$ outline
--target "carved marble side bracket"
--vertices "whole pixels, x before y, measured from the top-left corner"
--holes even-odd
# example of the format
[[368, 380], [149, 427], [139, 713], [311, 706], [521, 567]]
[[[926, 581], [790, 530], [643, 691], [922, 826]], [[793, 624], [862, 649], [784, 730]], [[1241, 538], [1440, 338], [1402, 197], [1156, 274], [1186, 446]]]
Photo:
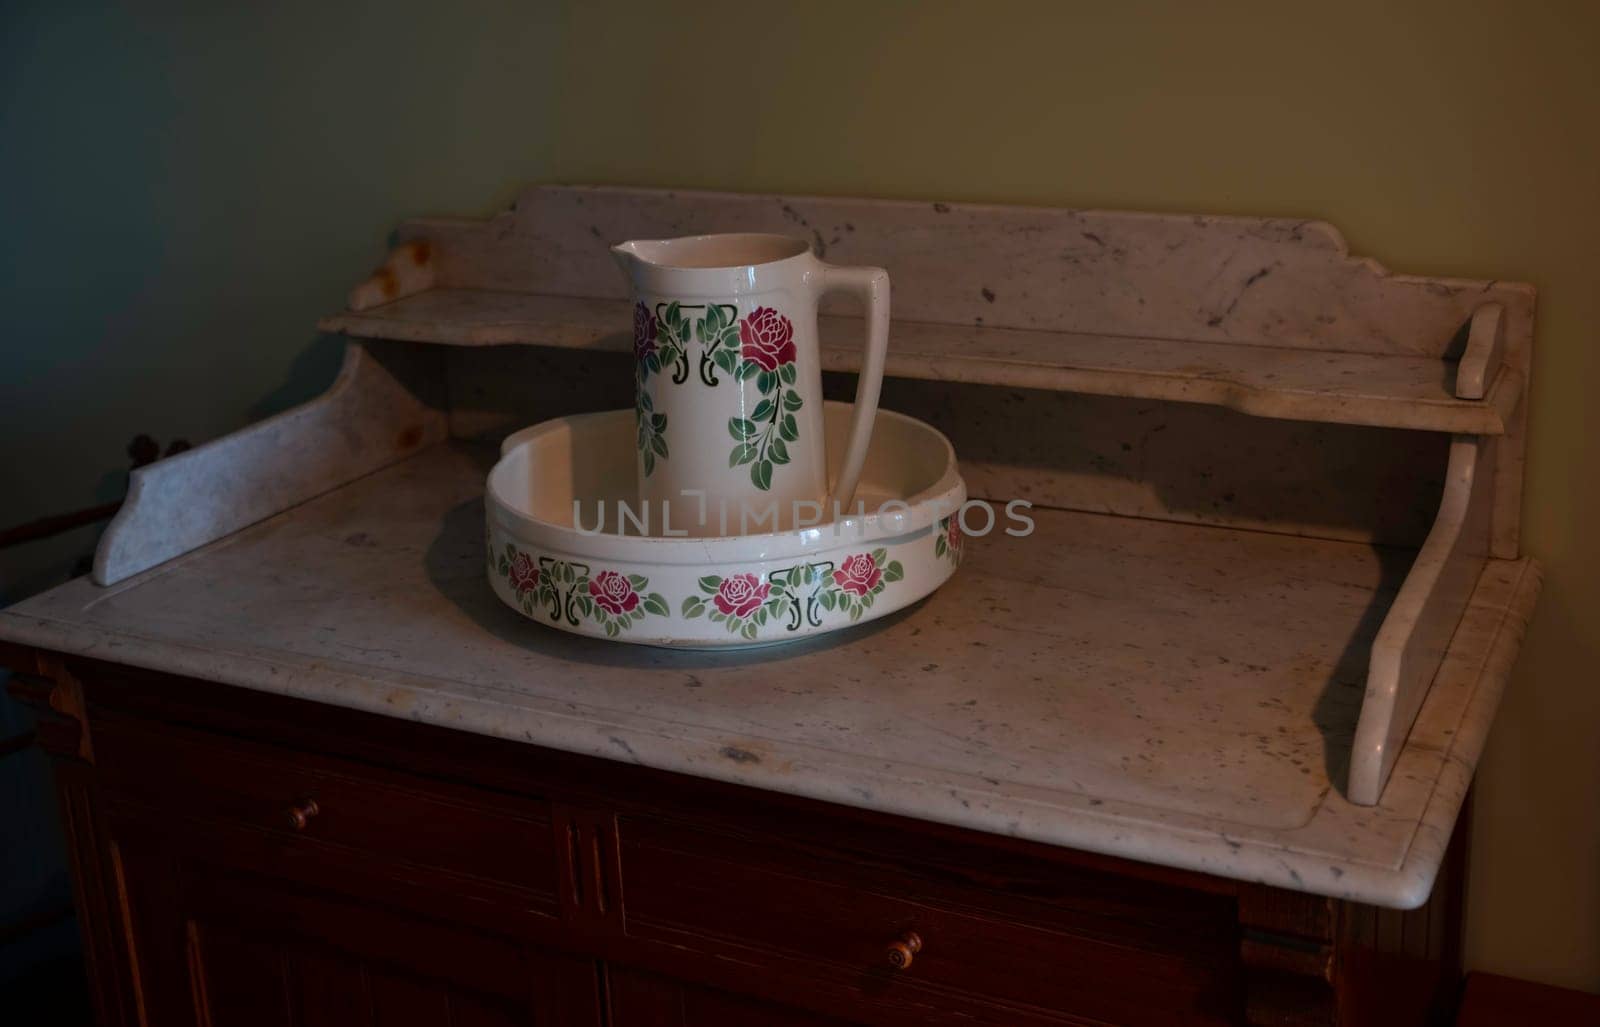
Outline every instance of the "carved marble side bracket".
[[1452, 441], [1444, 491], [1437, 518], [1373, 643], [1366, 690], [1351, 756], [1349, 798], [1360, 805], [1376, 804], [1490, 555], [1497, 440], [1463, 436]]
[[1487, 395], [1504, 360], [1506, 347], [1504, 307], [1497, 303], [1488, 303], [1474, 311], [1470, 324], [1467, 346], [1457, 365], [1455, 395], [1465, 399], [1482, 399]]
[[443, 441], [448, 433], [442, 398], [444, 389], [441, 353], [395, 343], [353, 343], [348, 345], [342, 370], [327, 392], [314, 400], [222, 438], [132, 472], [126, 501], [101, 539], [94, 558], [93, 579], [99, 585], [112, 585]]

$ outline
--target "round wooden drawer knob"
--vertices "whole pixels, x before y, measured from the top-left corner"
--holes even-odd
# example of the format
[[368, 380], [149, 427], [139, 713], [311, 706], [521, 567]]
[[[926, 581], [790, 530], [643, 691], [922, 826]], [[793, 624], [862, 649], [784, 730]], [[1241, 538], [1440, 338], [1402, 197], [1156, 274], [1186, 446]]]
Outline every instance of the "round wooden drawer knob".
[[287, 814], [287, 818], [291, 827], [297, 831], [304, 830], [307, 826], [311, 818], [315, 817], [320, 811], [318, 803], [313, 799], [290, 808]]
[[905, 970], [911, 966], [915, 955], [921, 951], [922, 941], [917, 933], [908, 931], [899, 939], [891, 943], [887, 949], [887, 956], [890, 966], [897, 970]]

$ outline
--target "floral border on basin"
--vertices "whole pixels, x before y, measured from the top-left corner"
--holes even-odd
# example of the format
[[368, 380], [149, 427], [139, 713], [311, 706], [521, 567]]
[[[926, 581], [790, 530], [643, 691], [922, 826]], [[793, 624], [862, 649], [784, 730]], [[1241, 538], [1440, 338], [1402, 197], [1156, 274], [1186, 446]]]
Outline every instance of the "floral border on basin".
[[954, 566], [959, 566], [964, 552], [965, 537], [960, 526], [959, 516], [952, 515], [941, 519], [938, 523], [938, 531], [935, 536], [934, 548], [936, 557], [948, 559]]
[[680, 607], [685, 620], [703, 616], [752, 641], [769, 620], [787, 617], [787, 631], [798, 631], [805, 624], [820, 628], [823, 612], [838, 610], [856, 622], [891, 583], [904, 579], [902, 563], [888, 559], [887, 548], [880, 547], [870, 552], [849, 555], [836, 568], [832, 560], [810, 562], [767, 573], [765, 582], [752, 572], [725, 576], [709, 575], [699, 578], [700, 595], [686, 596]]
[[[782, 634], [823, 627], [825, 614], [838, 613], [851, 622], [858, 621], [890, 587], [906, 577], [901, 561], [890, 559], [887, 546], [848, 555], [841, 560], [823, 559], [788, 566], [761, 574], [702, 575], [697, 582], [699, 593], [684, 597], [678, 608], [683, 621], [704, 617], [745, 640], [757, 641], [769, 625], [782, 625]], [[662, 593], [649, 591], [649, 578], [612, 569], [596, 569], [584, 562], [537, 555], [506, 541], [498, 550], [490, 546], [489, 570], [505, 582], [522, 613], [535, 619], [542, 611], [551, 622], [577, 628], [590, 621], [614, 639], [651, 616], [672, 619], [670, 603]]]
[[585, 620], [593, 621], [610, 637], [616, 637], [649, 615], [668, 617], [670, 613], [666, 598], [659, 593], [648, 592], [649, 580], [644, 576], [605, 569], [593, 574], [589, 564], [576, 561], [563, 561], [545, 556], [536, 558], [507, 541], [497, 563], [491, 558], [493, 569], [507, 581], [525, 614], [533, 618], [536, 607], [545, 607], [551, 621], [565, 621], [575, 627]]

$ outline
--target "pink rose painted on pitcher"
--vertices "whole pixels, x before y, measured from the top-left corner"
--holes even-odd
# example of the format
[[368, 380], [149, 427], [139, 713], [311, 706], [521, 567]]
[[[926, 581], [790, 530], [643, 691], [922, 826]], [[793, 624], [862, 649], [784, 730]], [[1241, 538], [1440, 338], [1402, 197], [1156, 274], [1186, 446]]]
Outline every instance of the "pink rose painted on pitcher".
[[633, 611], [639, 604], [639, 597], [627, 577], [614, 571], [603, 571], [589, 581], [589, 592], [597, 605], [614, 615], [619, 615]]
[[883, 576], [883, 571], [870, 554], [862, 553], [847, 557], [833, 574], [834, 581], [840, 589], [858, 596], [864, 596], [871, 592]]
[[796, 349], [793, 339], [793, 326], [789, 319], [770, 307], [757, 307], [739, 323], [739, 335], [742, 347], [741, 355], [766, 371], [773, 371], [785, 364], [793, 363], [796, 358]]
[[755, 612], [768, 598], [772, 586], [760, 582], [756, 575], [747, 573], [723, 578], [712, 601], [721, 612], [731, 617], [744, 618]]

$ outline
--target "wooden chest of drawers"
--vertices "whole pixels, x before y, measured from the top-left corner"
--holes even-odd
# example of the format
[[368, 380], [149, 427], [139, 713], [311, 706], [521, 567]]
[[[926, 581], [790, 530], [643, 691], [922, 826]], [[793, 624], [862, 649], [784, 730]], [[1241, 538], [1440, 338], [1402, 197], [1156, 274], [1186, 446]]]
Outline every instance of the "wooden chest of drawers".
[[1429, 908], [1402, 914], [802, 800], [118, 666], [6, 649], [0, 655], [21, 672], [12, 688], [47, 714], [40, 736], [55, 754], [100, 1011], [106, 1023], [247, 1027], [254, 1024], [667, 1025], [1421, 1023], [1448, 1004], [1457, 976], [1459, 857], [1451, 859]]

